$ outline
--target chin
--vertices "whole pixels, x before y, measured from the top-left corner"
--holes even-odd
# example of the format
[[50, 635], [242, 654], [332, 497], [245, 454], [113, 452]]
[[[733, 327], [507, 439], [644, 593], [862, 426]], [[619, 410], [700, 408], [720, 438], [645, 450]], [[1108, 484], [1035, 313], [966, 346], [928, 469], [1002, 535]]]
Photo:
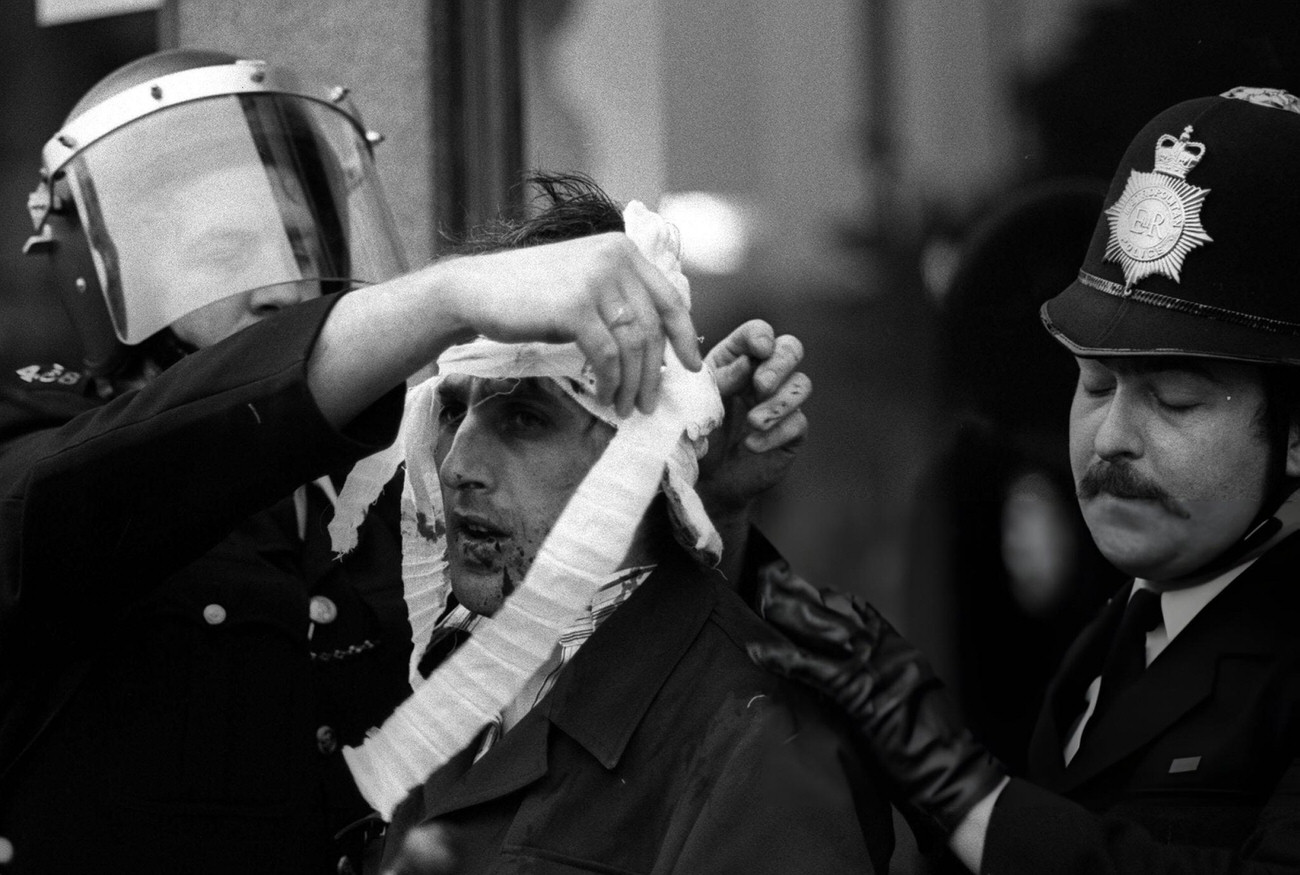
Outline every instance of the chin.
[[502, 570], [471, 570], [453, 562], [449, 568], [452, 591], [460, 604], [475, 614], [490, 616], [498, 610], [504, 601]]
[[1095, 520], [1091, 515], [1085, 514], [1085, 519], [1096, 545], [1106, 560], [1125, 574], [1146, 579], [1158, 580], [1165, 576], [1170, 563], [1177, 559], [1177, 551], [1168, 543], [1153, 533], [1129, 526], [1119, 526], [1111, 522]]

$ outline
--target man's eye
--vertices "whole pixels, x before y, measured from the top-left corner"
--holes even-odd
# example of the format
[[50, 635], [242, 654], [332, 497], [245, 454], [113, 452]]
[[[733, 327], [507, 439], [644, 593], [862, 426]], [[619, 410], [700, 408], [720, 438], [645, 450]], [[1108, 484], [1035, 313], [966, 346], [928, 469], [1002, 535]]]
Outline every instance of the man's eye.
[[1080, 391], [1089, 397], [1100, 397], [1110, 393], [1114, 387], [1114, 382], [1092, 380], [1094, 381], [1080, 381], [1079, 386]]
[[438, 415], [438, 421], [440, 426], [451, 426], [458, 425], [465, 415], [465, 405], [454, 402], [444, 402], [440, 404]]
[[547, 427], [550, 421], [547, 417], [528, 407], [514, 407], [506, 412], [505, 417], [506, 424], [514, 431], [535, 431]]
[[1200, 406], [1200, 398], [1184, 393], [1171, 392], [1161, 393], [1153, 393], [1156, 403], [1161, 407], [1167, 410], [1178, 412], [1190, 410]]

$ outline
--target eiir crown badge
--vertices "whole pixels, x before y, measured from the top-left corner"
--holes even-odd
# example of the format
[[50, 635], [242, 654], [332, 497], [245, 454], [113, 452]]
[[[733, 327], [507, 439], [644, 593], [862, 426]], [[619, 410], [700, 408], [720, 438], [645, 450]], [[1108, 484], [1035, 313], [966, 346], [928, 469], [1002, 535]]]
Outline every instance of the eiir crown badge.
[[1192, 249], [1213, 241], [1201, 224], [1200, 208], [1209, 190], [1186, 183], [1186, 175], [1200, 162], [1206, 151], [1204, 144], [1190, 140], [1192, 128], [1189, 124], [1178, 138], [1164, 133], [1156, 142], [1154, 171], [1150, 172], [1132, 171], [1121, 197], [1106, 212], [1111, 229], [1104, 259], [1120, 264], [1128, 290], [1147, 275], [1162, 274], [1178, 283], [1184, 259]]

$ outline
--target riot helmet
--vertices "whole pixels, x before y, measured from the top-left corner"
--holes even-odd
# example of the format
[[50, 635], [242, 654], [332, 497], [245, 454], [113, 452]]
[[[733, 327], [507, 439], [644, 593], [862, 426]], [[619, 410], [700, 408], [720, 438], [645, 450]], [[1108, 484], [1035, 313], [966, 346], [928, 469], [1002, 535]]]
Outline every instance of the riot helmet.
[[156, 53], [120, 68], [91, 89], [44, 148], [40, 184], [28, 201], [36, 234], [25, 249], [49, 253], [66, 304], [85, 346], [87, 371], [98, 377], [111, 373], [132, 349], [167, 330], [176, 320], [240, 293], [292, 286], [295, 299], [382, 281], [404, 272], [406, 265], [372, 160], [372, 147], [380, 138], [365, 128], [345, 89], [307, 88], [292, 74], [259, 61], [208, 51], [185, 49]]

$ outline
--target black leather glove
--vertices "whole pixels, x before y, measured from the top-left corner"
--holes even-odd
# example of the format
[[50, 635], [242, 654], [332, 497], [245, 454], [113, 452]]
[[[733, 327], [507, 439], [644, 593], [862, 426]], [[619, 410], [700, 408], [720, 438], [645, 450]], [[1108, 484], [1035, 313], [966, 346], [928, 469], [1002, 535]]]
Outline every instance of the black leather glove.
[[1002, 766], [969, 733], [927, 660], [870, 605], [832, 590], [819, 590], [792, 573], [784, 563], [775, 563], [760, 571], [759, 602], [761, 614], [795, 644], [752, 644], [749, 649], [751, 658], [763, 668], [813, 687], [838, 703], [905, 802], [931, 819], [947, 838], [977, 803], [997, 787], [1006, 774]]

